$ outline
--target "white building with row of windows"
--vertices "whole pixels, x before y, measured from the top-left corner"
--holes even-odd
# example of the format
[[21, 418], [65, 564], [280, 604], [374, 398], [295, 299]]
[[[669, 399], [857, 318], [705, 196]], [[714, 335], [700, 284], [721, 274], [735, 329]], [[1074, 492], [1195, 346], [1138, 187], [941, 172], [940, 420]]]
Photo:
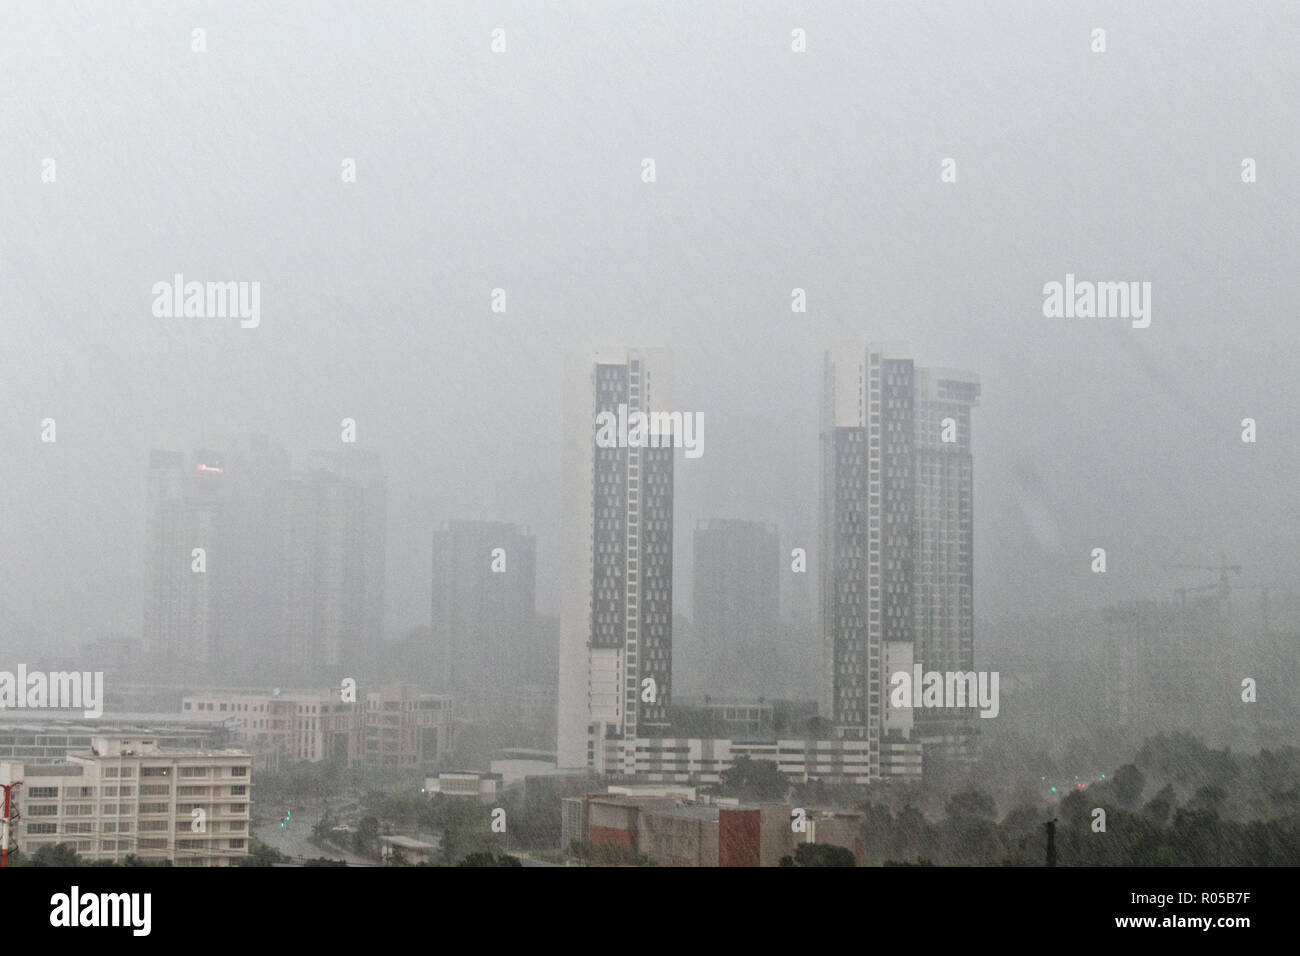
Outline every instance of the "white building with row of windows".
[[14, 790], [7, 838], [9, 847], [29, 856], [44, 846], [68, 843], [85, 859], [121, 861], [132, 854], [147, 861], [169, 860], [176, 866], [230, 866], [250, 853], [251, 755], [241, 750], [164, 750], [151, 738], [95, 736], [88, 752], [70, 753], [65, 764], [39, 765], [0, 760], [0, 783], [23, 782]]

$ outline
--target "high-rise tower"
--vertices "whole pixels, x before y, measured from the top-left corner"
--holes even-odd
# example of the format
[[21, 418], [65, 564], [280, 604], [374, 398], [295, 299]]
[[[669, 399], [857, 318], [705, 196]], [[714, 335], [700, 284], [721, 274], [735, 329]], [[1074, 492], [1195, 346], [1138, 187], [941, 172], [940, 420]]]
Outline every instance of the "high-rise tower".
[[[890, 711], [889, 674], [921, 664], [924, 670], [967, 671], [973, 670], [972, 515], [973, 511], [970, 410], [979, 397], [978, 377], [964, 373], [919, 368], [896, 346], [849, 342], [826, 351], [822, 427], [822, 615], [824, 676], [822, 709], [838, 736], [870, 741], [872, 776], [892, 773], [891, 755], [913, 731], [913, 714]], [[930, 712], [915, 709], [915, 729], [922, 739], [952, 738], [971, 710]]]
[[566, 369], [564, 456], [565, 478], [565, 581], [562, 592], [558, 719], [558, 754], [560, 767], [631, 773], [635, 770], [635, 739], [665, 733], [670, 689], [672, 633], [673, 464], [672, 436], [652, 424], [647, 441], [627, 441], [627, 430], [619, 425], [616, 442], [598, 441], [597, 415], [605, 414], [626, 423], [636, 413], [668, 412], [672, 401], [671, 353], [661, 349], [614, 349], [572, 355]]

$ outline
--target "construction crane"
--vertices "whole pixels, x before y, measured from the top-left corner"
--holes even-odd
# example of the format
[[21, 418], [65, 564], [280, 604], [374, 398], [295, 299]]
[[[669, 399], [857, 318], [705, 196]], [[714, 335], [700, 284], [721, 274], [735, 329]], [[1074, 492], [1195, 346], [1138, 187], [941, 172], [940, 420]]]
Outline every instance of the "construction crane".
[[1221, 563], [1217, 566], [1212, 566], [1193, 564], [1170, 564], [1163, 566], [1167, 569], [1189, 569], [1215, 571], [1219, 572], [1220, 577], [1219, 584], [1188, 589], [1180, 589], [1175, 593], [1185, 594], [1192, 591], [1210, 590], [1217, 587], [1221, 599], [1226, 601], [1230, 593], [1230, 588], [1228, 572], [1239, 575], [1242, 570], [1241, 565], [1230, 565], [1226, 563], [1226, 559], [1221, 554]]

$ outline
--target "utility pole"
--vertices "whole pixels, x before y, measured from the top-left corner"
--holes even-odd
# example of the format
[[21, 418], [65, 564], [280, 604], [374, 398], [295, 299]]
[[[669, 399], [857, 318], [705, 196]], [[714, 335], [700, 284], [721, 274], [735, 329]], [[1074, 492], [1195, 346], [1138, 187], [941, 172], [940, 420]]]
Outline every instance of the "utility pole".
[[1046, 829], [1046, 865], [1049, 867], [1055, 867], [1056, 861], [1055, 826], [1057, 821], [1055, 817], [1053, 820], [1046, 822], [1044, 825]]
[[3, 837], [0, 841], [0, 868], [7, 867], [8, 850], [9, 846], [11, 797], [11, 791], [23, 785], [23, 781], [17, 781], [11, 784], [0, 784], [4, 791]]

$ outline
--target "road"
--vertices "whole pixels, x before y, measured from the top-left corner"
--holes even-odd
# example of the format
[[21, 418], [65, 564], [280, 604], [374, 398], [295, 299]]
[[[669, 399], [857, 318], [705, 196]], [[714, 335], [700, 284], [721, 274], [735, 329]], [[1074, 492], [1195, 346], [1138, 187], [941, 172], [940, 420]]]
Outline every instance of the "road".
[[291, 820], [286, 827], [280, 827], [279, 819], [253, 827], [253, 837], [290, 857], [308, 859], [323, 857], [346, 862], [350, 865], [378, 865], [377, 862], [332, 848], [322, 849], [309, 842], [312, 835], [312, 829], [321, 817], [320, 810], [304, 806], [292, 808]]

